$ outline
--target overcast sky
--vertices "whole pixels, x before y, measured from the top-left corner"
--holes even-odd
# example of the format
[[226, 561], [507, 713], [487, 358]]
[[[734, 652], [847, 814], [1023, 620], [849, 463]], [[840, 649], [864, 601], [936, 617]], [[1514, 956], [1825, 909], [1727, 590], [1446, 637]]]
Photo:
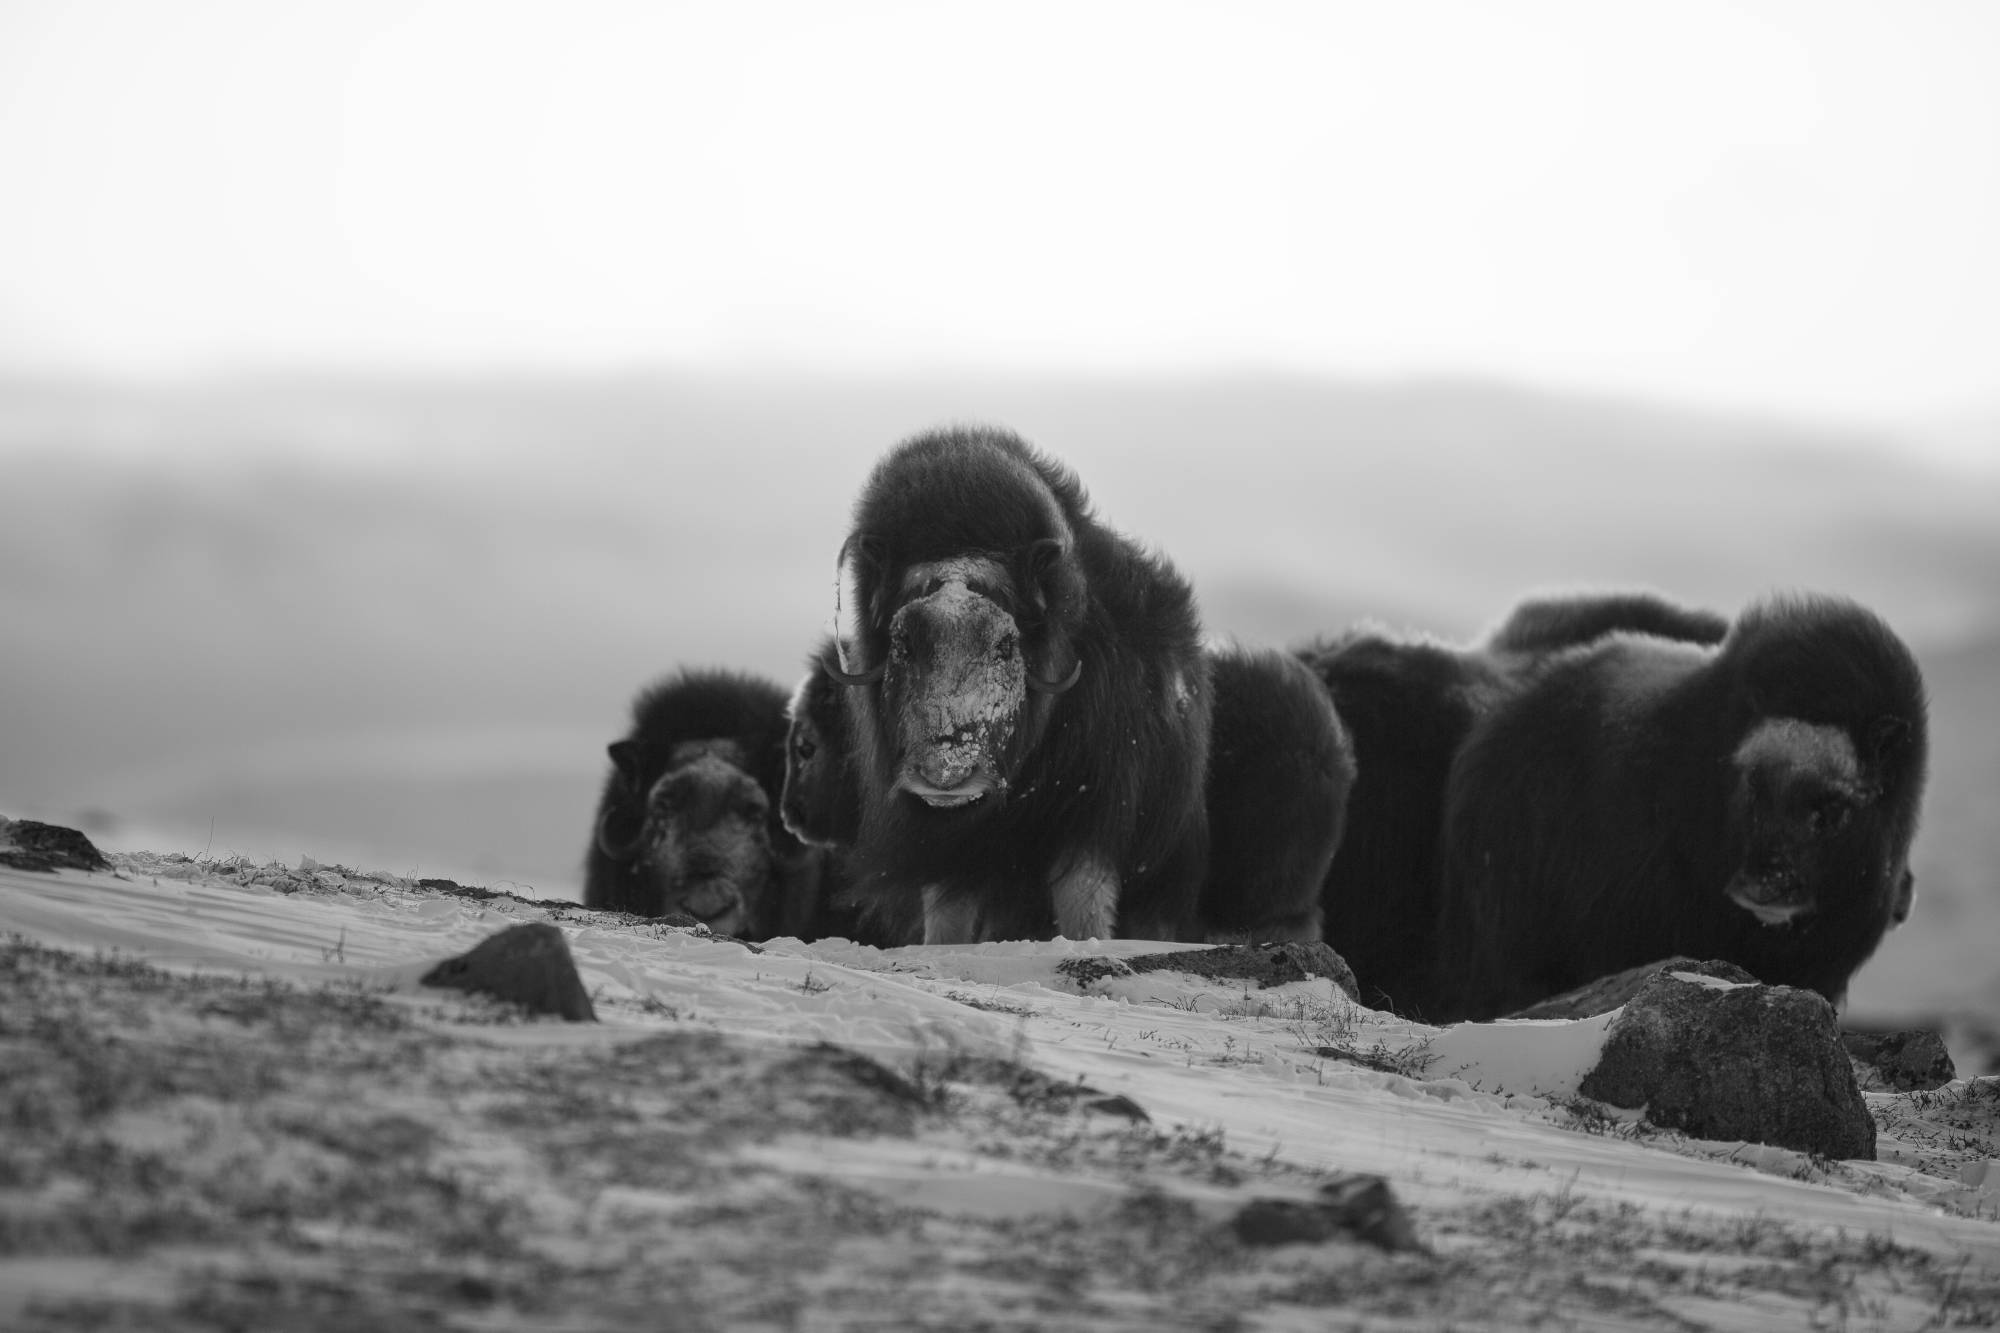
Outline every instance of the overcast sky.
[[1298, 3], [976, 5], [849, 3], [271, 3], [267, 0], [0, 0], [0, 365], [165, 373], [248, 367], [621, 368], [654, 364], [887, 371], [940, 366], [1075, 370], [1208, 367], [1496, 374], [1560, 388], [1638, 392], [1683, 403], [1887, 421], [2000, 411], [2000, 5], [1987, 3]]

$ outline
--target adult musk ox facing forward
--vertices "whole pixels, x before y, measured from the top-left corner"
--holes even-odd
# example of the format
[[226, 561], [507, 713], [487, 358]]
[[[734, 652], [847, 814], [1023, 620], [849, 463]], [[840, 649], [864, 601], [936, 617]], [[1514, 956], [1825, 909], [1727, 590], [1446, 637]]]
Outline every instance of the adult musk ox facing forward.
[[1619, 970], [1675, 954], [1732, 960], [1766, 982], [1810, 988], [1836, 1002], [1890, 925], [1908, 912], [1910, 850], [1927, 768], [1926, 703], [1918, 668], [1907, 649], [1878, 617], [1846, 600], [1775, 599], [1744, 611], [1717, 647], [1619, 633], [1551, 657], [1471, 731], [1452, 769], [1447, 799], [1440, 945], [1450, 1016], [1491, 1017]]
[[585, 906], [653, 916], [685, 912], [719, 932], [755, 940], [798, 931], [817, 898], [818, 858], [784, 829], [775, 804], [784, 773], [786, 695], [777, 685], [746, 675], [720, 671], [687, 671], [653, 684], [634, 700], [632, 730], [608, 747], [613, 766], [602, 791], [586, 863]]
[[[1321, 939], [1320, 888], [1341, 838], [1354, 771], [1353, 747], [1320, 683], [1302, 663], [1285, 653], [1231, 647], [1210, 651], [1213, 676], [1212, 728], [1205, 798], [1209, 822], [1209, 856], [1194, 921], [1182, 938], [1218, 943], [1297, 941]], [[860, 830], [860, 781], [852, 760], [843, 688], [815, 661], [793, 697], [783, 805], [785, 824], [799, 839], [828, 849], [836, 866]], [[864, 918], [852, 938], [903, 940], [913, 931], [909, 922]]]
[[1168, 564], [1098, 523], [1075, 475], [1003, 430], [965, 429], [923, 434], [896, 447], [878, 463], [862, 491], [841, 559], [836, 677], [849, 685], [862, 820], [849, 860], [862, 892], [920, 904], [925, 942], [1121, 935], [1174, 940], [1194, 911], [1208, 846], [1203, 794], [1210, 720], [1210, 681], [1191, 590]]

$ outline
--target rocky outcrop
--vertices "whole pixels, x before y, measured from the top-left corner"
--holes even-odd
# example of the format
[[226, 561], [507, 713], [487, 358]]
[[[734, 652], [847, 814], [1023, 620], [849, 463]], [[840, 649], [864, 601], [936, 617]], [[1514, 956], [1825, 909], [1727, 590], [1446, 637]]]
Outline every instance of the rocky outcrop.
[[1648, 980], [1611, 1023], [1599, 1062], [1583, 1079], [1579, 1090], [1588, 1097], [1625, 1108], [1642, 1108], [1649, 1122], [1704, 1138], [1760, 1142], [1834, 1158], [1873, 1160], [1876, 1128], [1859, 1090], [1829, 1003], [1815, 992], [1790, 987], [1735, 984], [1663, 973]]
[[1737, 983], [1755, 983], [1757, 979], [1738, 965], [1722, 960], [1700, 960], [1684, 957], [1673, 957], [1611, 974], [1564, 993], [1544, 999], [1506, 1017], [1524, 1019], [1577, 1019], [1597, 1016], [1624, 1005], [1654, 976], [1664, 972], [1689, 972]]
[[47, 872], [63, 869], [98, 871], [111, 869], [109, 863], [85, 835], [76, 829], [29, 820], [10, 820], [0, 816], [0, 865], [19, 870]]
[[1864, 1090], [1902, 1092], [1937, 1089], [1956, 1079], [1955, 1065], [1939, 1034], [1932, 1030], [1914, 1029], [1888, 1032], [1842, 1032], [1843, 1046], [1854, 1063], [1857, 1080]]
[[1253, 980], [1262, 988], [1320, 977], [1330, 980], [1352, 999], [1358, 995], [1355, 980], [1347, 962], [1323, 940], [1220, 946], [1208, 949], [1141, 955], [1122, 960], [1131, 972], [1174, 971], [1216, 979]]
[[1407, 1214], [1383, 1177], [1366, 1174], [1352, 1174], [1339, 1177], [1321, 1186], [1314, 1200], [1257, 1198], [1244, 1205], [1231, 1221], [1238, 1241], [1251, 1247], [1298, 1243], [1317, 1244], [1341, 1236], [1362, 1240], [1389, 1251], [1423, 1249]]
[[421, 985], [479, 992], [523, 1005], [529, 1012], [554, 1014], [570, 1021], [595, 1021], [594, 1009], [579, 977], [562, 931], [548, 923], [528, 923], [497, 932], [464, 954], [441, 962], [421, 978]]

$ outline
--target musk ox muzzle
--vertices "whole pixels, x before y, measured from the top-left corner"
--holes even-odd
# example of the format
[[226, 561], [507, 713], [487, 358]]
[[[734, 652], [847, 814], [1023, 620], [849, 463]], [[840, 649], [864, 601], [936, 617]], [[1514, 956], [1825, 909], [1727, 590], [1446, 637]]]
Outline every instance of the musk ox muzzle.
[[1007, 788], [1007, 748], [1018, 732], [1028, 690], [1028, 675], [1015, 619], [994, 601], [955, 579], [904, 605], [893, 617], [884, 686], [896, 723], [898, 742], [896, 784], [935, 808], [957, 808]]

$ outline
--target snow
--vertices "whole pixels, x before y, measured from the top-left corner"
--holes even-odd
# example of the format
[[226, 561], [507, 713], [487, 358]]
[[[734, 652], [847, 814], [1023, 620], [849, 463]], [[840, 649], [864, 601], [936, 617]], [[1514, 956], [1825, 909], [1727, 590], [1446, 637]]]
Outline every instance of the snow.
[[[1824, 1163], [1769, 1146], [1699, 1142], [1614, 1119], [1586, 1134], [1563, 1106], [1598, 1053], [1610, 1018], [1425, 1027], [1359, 1007], [1321, 979], [1270, 988], [1158, 970], [1080, 985], [1058, 970], [1064, 959], [1128, 957], [1179, 948], [1142, 941], [1009, 942], [880, 950], [841, 941], [776, 940], [761, 948], [547, 902], [441, 896], [405, 881], [303, 863], [298, 869], [131, 854], [115, 857], [117, 873], [36, 874], [0, 869], [0, 930], [71, 951], [119, 950], [165, 968], [392, 988], [399, 1004], [436, 1005], [414, 982], [431, 965], [512, 924], [550, 920], [563, 931], [602, 1022], [595, 1026], [540, 1022], [490, 1028], [492, 1041], [533, 1045], [620, 1042], [692, 1026], [759, 1043], [834, 1042], [909, 1069], [946, 1054], [994, 1055], [1137, 1102], [1160, 1128], [1222, 1133], [1232, 1151], [1312, 1168], [1379, 1173], [1417, 1210], [1483, 1198], [1557, 1193], [1668, 1216], [1785, 1220], [1811, 1229], [1878, 1235], [1984, 1269], [2000, 1267], [2000, 1173], [1990, 1132], [1982, 1143], [1945, 1134], [1921, 1095], [1866, 1094], [1885, 1127], [1877, 1163]], [[1067, 1180], [1048, 1168], [954, 1155], [906, 1141], [847, 1142], [836, 1160], [796, 1136], [761, 1148], [775, 1160], [836, 1175], [916, 1206], [993, 1216], [1086, 1209], [1102, 1198], [1102, 1184]], [[603, 1205], [669, 1211], [685, 1201], [634, 1194]], [[1364, 1064], [1319, 1053], [1329, 1047], [1377, 1057]]]

